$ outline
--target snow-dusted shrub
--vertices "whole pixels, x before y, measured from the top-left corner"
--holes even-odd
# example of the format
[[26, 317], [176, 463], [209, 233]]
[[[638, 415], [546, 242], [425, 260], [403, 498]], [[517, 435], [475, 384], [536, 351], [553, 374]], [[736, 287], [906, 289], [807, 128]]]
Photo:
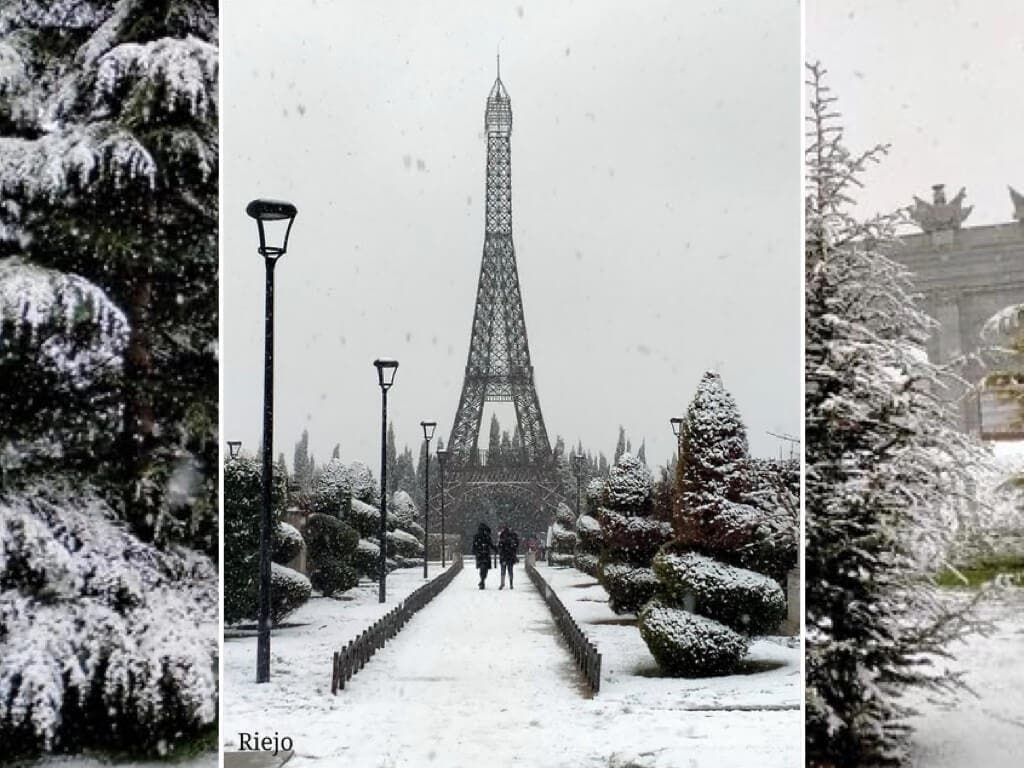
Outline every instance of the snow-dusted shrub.
[[420, 514], [411, 496], [405, 491], [399, 490], [394, 493], [388, 505], [388, 519], [389, 529], [399, 529], [409, 531], [411, 525], [416, 525]]
[[551, 531], [552, 538], [548, 561], [551, 565], [562, 566], [568, 566], [572, 565], [577, 541], [577, 537], [574, 529], [576, 521], [573, 512], [563, 503], [559, 503], [555, 515], [555, 519]]
[[[252, 457], [242, 456], [224, 463], [224, 497], [222, 515], [224, 542], [224, 622], [231, 623], [246, 619], [255, 617], [258, 571], [258, 554], [262, 505], [262, 467], [260, 461]], [[272, 497], [274, 518], [278, 517], [285, 503], [287, 488], [287, 478], [274, 466]]]
[[727, 673], [733, 670], [748, 651], [749, 640], [725, 625], [708, 618], [668, 605], [656, 598], [645, 605], [639, 615], [639, 628], [641, 635], [661, 669], [672, 676], [698, 676]]
[[278, 522], [275, 527], [273, 545], [273, 561], [285, 565], [299, 555], [305, 545], [302, 535], [294, 526], [283, 522]]
[[602, 539], [607, 557], [617, 561], [643, 565], [649, 564], [658, 549], [673, 538], [671, 524], [649, 517], [627, 516], [621, 513], [608, 509], [600, 509]]
[[589, 515], [583, 514], [576, 523], [575, 529], [578, 537], [579, 547], [583, 552], [595, 555], [599, 553], [603, 544], [603, 534], [601, 525], [597, 518]]
[[596, 555], [578, 552], [573, 556], [573, 566], [578, 570], [595, 578], [599, 578], [600, 568], [600, 561]]
[[676, 553], [667, 548], [653, 559], [652, 568], [660, 582], [665, 600], [670, 605], [684, 605], [692, 596], [694, 612], [714, 619], [737, 631], [749, 634], [766, 634], [776, 629], [786, 616], [786, 600], [780, 585], [772, 579], [756, 572], [727, 565], [711, 558], [689, 551]]
[[598, 477], [593, 479], [588, 482], [584, 490], [584, 499], [586, 507], [586, 513], [592, 515], [596, 514], [596, 510], [600, 507], [605, 505], [605, 495], [606, 479]]
[[312, 587], [310, 579], [297, 571], [275, 562], [272, 566], [271, 581], [271, 618], [273, 623], [277, 624], [304, 604], [311, 596]]
[[398, 527], [421, 542], [424, 540], [424, 530], [422, 526], [417, 523], [414, 522]]
[[604, 488], [604, 502], [606, 506], [629, 515], [643, 515], [649, 512], [652, 499], [654, 480], [650, 469], [636, 457], [627, 452], [623, 454], [612, 468]]
[[95, 490], [50, 479], [45, 484], [0, 494], [0, 741], [7, 757], [22, 751], [108, 747], [154, 750], [159, 742], [173, 742], [183, 734], [213, 723], [217, 715], [218, 579], [215, 565], [206, 556], [175, 546], [160, 550], [133, 537]]
[[424, 548], [422, 540], [418, 539], [413, 535], [401, 530], [396, 530], [387, 532], [387, 551], [390, 556], [406, 558], [422, 558], [424, 553]]
[[371, 505], [353, 498], [347, 513], [343, 521], [353, 528], [364, 538], [378, 538], [380, 530], [380, 510]]
[[367, 465], [356, 460], [347, 466], [350, 492], [352, 500], [358, 500], [370, 505], [380, 507], [380, 487], [371, 470]]
[[348, 468], [340, 459], [332, 458], [321, 470], [313, 485], [310, 495], [310, 506], [317, 513], [328, 514], [341, 518], [346, 515], [352, 495], [351, 490], [351, 484]]
[[654, 597], [659, 587], [659, 583], [652, 569], [648, 567], [636, 566], [624, 563], [603, 564], [600, 573], [600, 580], [609, 596], [609, 607], [616, 613], [636, 612], [649, 600]]
[[423, 557], [405, 557], [397, 555], [393, 558], [396, 568], [423, 568]]
[[351, 564], [359, 575], [374, 579], [379, 579], [380, 559], [380, 548], [376, 542], [365, 539], [360, 539], [352, 556]]
[[316, 513], [309, 516], [306, 527], [307, 544], [310, 563], [310, 579], [312, 586], [326, 596], [352, 589], [358, 582], [358, 574], [352, 564], [353, 555], [358, 545], [359, 535], [353, 528], [334, 517], [329, 515]]

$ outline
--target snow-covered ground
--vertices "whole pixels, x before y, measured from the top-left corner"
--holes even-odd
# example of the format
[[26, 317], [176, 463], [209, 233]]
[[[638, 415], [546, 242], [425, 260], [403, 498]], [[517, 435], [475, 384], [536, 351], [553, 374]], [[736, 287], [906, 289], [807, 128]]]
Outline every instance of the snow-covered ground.
[[1021, 659], [1024, 648], [1024, 588], [1010, 591], [1005, 600], [986, 605], [982, 610], [984, 617], [994, 622], [997, 629], [989, 636], [972, 638], [952, 649], [958, 663], [966, 672], [966, 682], [978, 697], [964, 693], [957, 702], [942, 704], [930, 702], [925, 695], [915, 692], [907, 697], [907, 702], [919, 710], [921, 714], [913, 719], [915, 751], [913, 766], [917, 768], [963, 768], [968, 765], [989, 768], [1018, 768], [1024, 760], [1024, 664]]
[[[803, 729], [799, 709], [770, 709], [797, 706], [799, 693], [799, 650], [768, 642], [756, 644], [753, 661], [774, 668], [750, 674], [702, 680], [663, 680], [624, 639], [614, 642], [600, 638], [602, 653], [609, 645], [601, 693], [591, 698], [542, 600], [520, 567], [515, 591], [498, 591], [494, 573], [485, 592], [477, 589], [475, 572], [468, 567], [451, 585], [411, 620], [404, 630], [363, 669], [337, 697], [329, 694], [330, 653], [346, 635], [359, 631], [372, 615], [372, 589], [361, 587], [350, 601], [313, 600], [291, 619], [306, 625], [278, 631], [273, 645], [275, 678], [269, 686], [251, 683], [255, 644], [249, 639], [226, 642], [223, 731], [228, 748], [237, 748], [239, 732], [276, 733], [294, 740], [295, 755], [288, 766], [341, 765], [394, 768], [442, 764], [447, 768], [521, 765], [533, 768], [635, 766], [639, 768], [794, 766], [799, 760]], [[610, 631], [637, 634], [635, 627], [615, 627]]]

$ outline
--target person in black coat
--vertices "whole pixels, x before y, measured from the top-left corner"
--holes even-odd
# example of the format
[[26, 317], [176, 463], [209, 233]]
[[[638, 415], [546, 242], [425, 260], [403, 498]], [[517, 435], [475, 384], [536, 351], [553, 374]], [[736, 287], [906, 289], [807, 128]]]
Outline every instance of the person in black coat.
[[519, 546], [519, 536], [506, 524], [499, 533], [498, 542], [498, 550], [501, 567], [501, 582], [499, 589], [504, 589], [506, 571], [508, 575], [509, 588], [513, 590], [513, 565], [518, 562], [517, 554]]
[[486, 577], [491, 565], [491, 554], [496, 550], [491, 537], [491, 530], [485, 523], [481, 522], [472, 543], [472, 551], [476, 560], [476, 566], [480, 573], [479, 589], [484, 589]]

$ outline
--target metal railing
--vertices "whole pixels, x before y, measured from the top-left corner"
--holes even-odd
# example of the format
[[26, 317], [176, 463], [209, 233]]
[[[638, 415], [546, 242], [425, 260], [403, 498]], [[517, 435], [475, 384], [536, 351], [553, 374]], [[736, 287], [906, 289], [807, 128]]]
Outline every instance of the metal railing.
[[544, 599], [552, 613], [555, 622], [568, 645], [577, 666], [583, 674], [595, 695], [599, 692], [601, 677], [601, 656], [596, 647], [586, 636], [563, 604], [558, 596], [535, 567], [533, 552], [527, 555], [525, 566], [526, 571], [531, 580]]
[[333, 653], [331, 693], [336, 694], [339, 689], [343, 690], [347, 682], [366, 665], [370, 658], [403, 628], [413, 615], [428, 603], [447, 586], [462, 569], [463, 563], [461, 554], [456, 553], [453, 565], [441, 575], [418, 588], [386, 614], [338, 651]]

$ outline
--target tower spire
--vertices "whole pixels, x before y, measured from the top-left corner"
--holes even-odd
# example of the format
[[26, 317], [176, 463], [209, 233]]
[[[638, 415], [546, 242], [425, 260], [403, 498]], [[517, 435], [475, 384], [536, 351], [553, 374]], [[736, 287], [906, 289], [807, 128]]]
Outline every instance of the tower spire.
[[497, 59], [497, 79], [501, 80], [500, 79], [500, 44], [499, 44], [496, 57]]

